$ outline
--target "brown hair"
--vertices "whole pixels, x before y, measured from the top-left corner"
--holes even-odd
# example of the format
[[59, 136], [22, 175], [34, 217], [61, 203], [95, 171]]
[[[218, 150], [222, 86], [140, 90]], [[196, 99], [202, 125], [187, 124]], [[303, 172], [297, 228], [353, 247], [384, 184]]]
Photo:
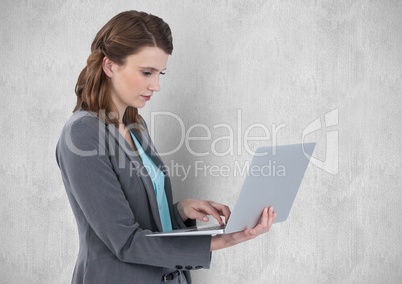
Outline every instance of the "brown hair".
[[[102, 61], [105, 56], [114, 62], [120, 65], [124, 65], [125, 61], [128, 56], [139, 52], [142, 47], [158, 47], [168, 54], [172, 53], [173, 48], [171, 31], [168, 25], [161, 18], [144, 12], [132, 11], [126, 11], [114, 16], [110, 21], [106, 23], [96, 35], [91, 46], [91, 53], [87, 60], [87, 65], [81, 72], [78, 78], [75, 88], [75, 92], [77, 96], [77, 102], [73, 112], [81, 109], [95, 112], [107, 123], [113, 123], [118, 128], [118, 113], [109, 116], [115, 109], [110, 96], [110, 90], [108, 80], [102, 68]], [[123, 122], [127, 124], [137, 122], [139, 117], [137, 108], [128, 106], [123, 117]]]

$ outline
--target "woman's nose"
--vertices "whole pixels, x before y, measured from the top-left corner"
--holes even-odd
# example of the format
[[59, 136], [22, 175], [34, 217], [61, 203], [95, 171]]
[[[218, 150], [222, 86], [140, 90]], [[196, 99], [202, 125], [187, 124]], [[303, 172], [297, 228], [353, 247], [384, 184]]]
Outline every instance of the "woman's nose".
[[156, 91], [156, 92], [160, 91], [159, 76], [155, 76], [155, 79], [153, 79], [149, 87], [149, 90]]

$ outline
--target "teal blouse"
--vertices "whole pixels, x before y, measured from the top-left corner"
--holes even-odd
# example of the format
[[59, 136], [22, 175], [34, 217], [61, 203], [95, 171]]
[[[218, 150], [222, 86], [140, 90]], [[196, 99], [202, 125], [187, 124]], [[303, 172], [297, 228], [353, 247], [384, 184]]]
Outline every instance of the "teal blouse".
[[164, 182], [165, 178], [164, 174], [155, 164], [149, 157], [143, 149], [141, 145], [133, 133], [130, 131], [132, 137], [137, 149], [143, 164], [147, 171], [153, 183], [154, 189], [155, 194], [158, 205], [160, 219], [162, 224], [163, 231], [168, 231], [172, 230], [171, 220], [169, 210], [168, 204], [164, 187]]

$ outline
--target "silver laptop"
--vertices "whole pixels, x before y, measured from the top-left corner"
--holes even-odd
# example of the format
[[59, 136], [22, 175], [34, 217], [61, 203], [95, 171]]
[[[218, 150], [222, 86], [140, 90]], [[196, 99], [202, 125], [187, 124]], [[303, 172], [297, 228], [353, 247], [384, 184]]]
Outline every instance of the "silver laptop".
[[204, 226], [192, 227], [164, 232], [149, 234], [146, 236], [179, 236], [227, 234], [255, 227], [260, 217], [264, 207], [273, 206], [274, 210], [277, 214], [275, 219], [275, 223], [286, 221], [297, 193], [316, 143], [299, 144], [257, 148], [251, 163], [249, 163], [249, 169], [236, 204], [226, 225], [222, 226]]

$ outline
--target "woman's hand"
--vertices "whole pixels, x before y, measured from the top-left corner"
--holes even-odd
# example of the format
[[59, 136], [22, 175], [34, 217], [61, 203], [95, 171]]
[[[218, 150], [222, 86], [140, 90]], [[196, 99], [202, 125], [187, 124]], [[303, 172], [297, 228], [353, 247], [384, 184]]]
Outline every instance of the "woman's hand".
[[226, 223], [229, 218], [231, 213], [228, 206], [211, 201], [191, 199], [184, 199], [186, 200], [178, 201], [177, 208], [181, 218], [185, 222], [188, 218], [192, 219], [196, 219], [205, 222], [210, 221], [207, 215], [211, 215], [218, 221], [220, 225], [224, 225], [221, 216], [224, 216]]
[[247, 229], [243, 231], [229, 234], [220, 235], [212, 237], [211, 244], [211, 251], [224, 248], [238, 244], [242, 242], [250, 240], [255, 238], [261, 234], [268, 232], [271, 226], [274, 222], [276, 215], [273, 210], [274, 207], [264, 208], [264, 209], [258, 224], [252, 229]]

